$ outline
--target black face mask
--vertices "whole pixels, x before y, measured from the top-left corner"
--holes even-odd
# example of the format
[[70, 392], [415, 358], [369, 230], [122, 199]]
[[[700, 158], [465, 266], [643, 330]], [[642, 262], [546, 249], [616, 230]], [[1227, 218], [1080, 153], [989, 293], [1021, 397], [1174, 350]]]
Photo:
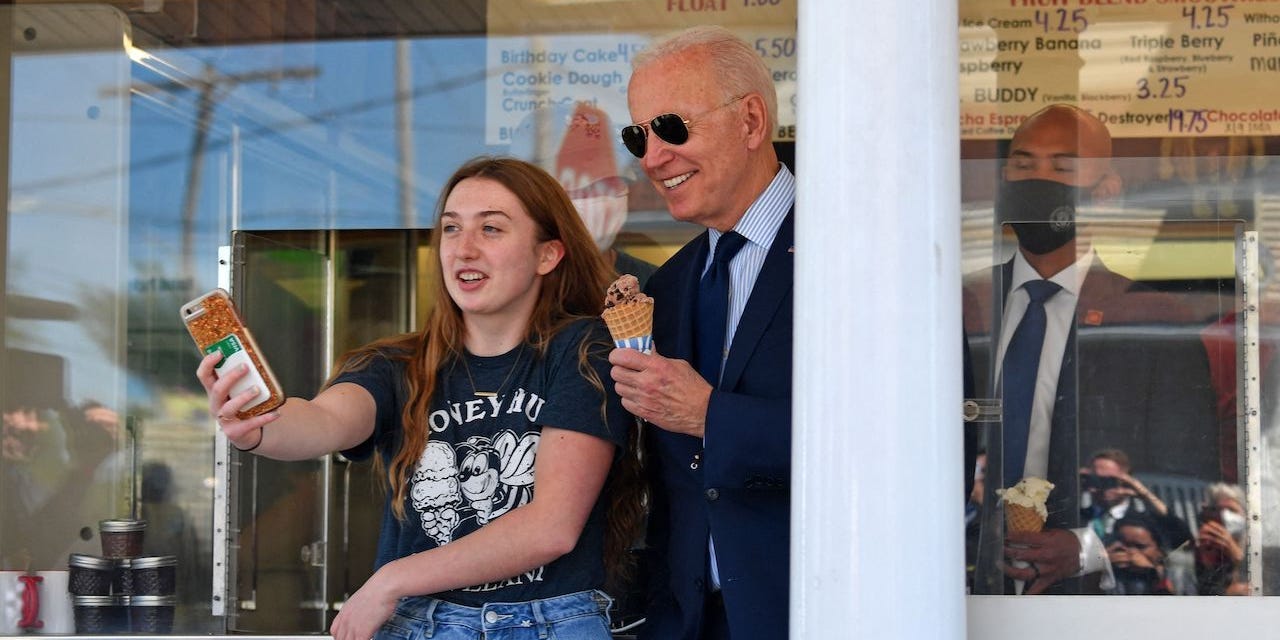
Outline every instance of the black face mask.
[[1077, 187], [1043, 179], [1027, 179], [1015, 181], [1002, 181], [995, 205], [995, 212], [998, 220], [1003, 223], [1010, 223], [1022, 247], [1033, 254], [1042, 255], [1057, 249], [1074, 239], [1076, 231], [1076, 206], [1090, 202], [1092, 187]]

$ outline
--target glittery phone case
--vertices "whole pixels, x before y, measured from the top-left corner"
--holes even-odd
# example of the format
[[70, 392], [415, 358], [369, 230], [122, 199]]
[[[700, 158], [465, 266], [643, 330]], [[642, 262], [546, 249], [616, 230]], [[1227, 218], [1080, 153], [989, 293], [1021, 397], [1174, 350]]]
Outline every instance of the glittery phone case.
[[236, 383], [228, 394], [233, 397], [255, 385], [260, 392], [237, 413], [237, 418], [243, 419], [269, 412], [284, 403], [284, 397], [280, 385], [264, 358], [226, 291], [216, 288], [183, 305], [180, 310], [181, 318], [203, 356], [218, 350], [222, 352], [223, 357], [214, 371], [218, 373], [245, 363], [251, 364], [249, 374]]

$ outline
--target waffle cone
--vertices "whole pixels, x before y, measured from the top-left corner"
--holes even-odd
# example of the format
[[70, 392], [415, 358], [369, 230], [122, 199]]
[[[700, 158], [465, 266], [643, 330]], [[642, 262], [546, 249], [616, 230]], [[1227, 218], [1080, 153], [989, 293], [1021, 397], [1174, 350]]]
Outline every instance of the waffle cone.
[[613, 338], [617, 340], [652, 335], [653, 303], [649, 301], [640, 303], [623, 303], [604, 310], [602, 315]]
[[1015, 504], [1007, 504], [1004, 506], [1005, 512], [1005, 519], [1008, 532], [1040, 532], [1044, 526], [1044, 521], [1039, 514], [1036, 509]]

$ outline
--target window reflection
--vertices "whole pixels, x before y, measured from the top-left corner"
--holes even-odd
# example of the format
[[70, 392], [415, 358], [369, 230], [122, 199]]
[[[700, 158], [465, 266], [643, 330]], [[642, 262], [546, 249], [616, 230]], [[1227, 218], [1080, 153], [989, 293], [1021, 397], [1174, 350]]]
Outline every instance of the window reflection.
[[[4, 261], [6, 291], [4, 458], [0, 460], [0, 569], [64, 569], [68, 552], [96, 552], [98, 519], [134, 515], [151, 521], [152, 552], [180, 556], [180, 632], [224, 631], [209, 613], [212, 439], [192, 375], [197, 359], [174, 311], [182, 302], [218, 284], [217, 247], [228, 244], [231, 231], [421, 228], [449, 171], [477, 153], [516, 153], [572, 173], [588, 214], [626, 210], [626, 224], [602, 229], [601, 244], [657, 265], [696, 230], [670, 221], [652, 188], [621, 151], [596, 174], [559, 152], [563, 130], [525, 150], [521, 117], [489, 118], [485, 100], [500, 71], [489, 55], [528, 37], [487, 38], [482, 8], [465, 4], [466, 20], [443, 25], [419, 5], [403, 16], [356, 16], [342, 5], [285, 38], [230, 25], [244, 3], [201, 3], [203, 23], [191, 14], [193, 3], [161, 3], [162, 12], [107, 16], [97, 8], [42, 6], [17, 9], [10, 101], [9, 213]], [[1280, 594], [1280, 477], [1260, 460], [1280, 445], [1280, 380], [1273, 358], [1280, 343], [1280, 289], [1274, 262], [1280, 252], [1280, 141], [1260, 123], [1199, 135], [1119, 134], [1110, 155], [1124, 194], [1090, 212], [1090, 265], [1125, 279], [1126, 309], [1084, 305], [1071, 323], [1076, 439], [1055, 470], [1081, 499], [1068, 514], [1075, 528], [1099, 528], [1103, 554], [1127, 571], [1099, 593]], [[993, 213], [1004, 156], [1030, 161], [995, 139], [966, 141], [963, 148], [963, 259], [971, 294], [966, 321], [979, 397], [995, 397], [1006, 277], [989, 270], [1012, 259], [1017, 237]], [[337, 341], [355, 344], [409, 322], [413, 264], [395, 253], [415, 244], [394, 238], [346, 253]], [[1039, 56], [1019, 69], [1020, 79], [1044, 71], [1077, 89], [1092, 82], [1114, 83], [1098, 50]], [[987, 445], [967, 531], [976, 583], [982, 525], [1003, 482], [998, 448]], [[1019, 39], [985, 23], [961, 26], [962, 38], [997, 48], [962, 50], [962, 65], [1021, 65], [1000, 43]], [[1089, 11], [1090, 27], [1112, 43], [1160, 36], [1165, 26], [1146, 20], [1102, 26]], [[1238, 248], [1246, 233], [1257, 233], [1257, 299], [1245, 301]], [[788, 65], [796, 41], [774, 34], [785, 24], [755, 38], [772, 64]], [[607, 122], [626, 122], [620, 79], [596, 69], [593, 78], [610, 81]], [[279, 630], [320, 630], [328, 603], [313, 603]], [[570, 50], [577, 41], [641, 43], [640, 36], [589, 33], [542, 45]], [[274, 551], [293, 559], [312, 541], [298, 527]], [[314, 576], [293, 577], [292, 603], [321, 591]], [[1058, 156], [1049, 165], [1056, 174], [1089, 172], [1081, 158]], [[371, 538], [357, 509], [345, 534], [352, 548]], [[367, 470], [355, 470], [354, 502], [372, 493]], [[1249, 420], [1255, 420], [1260, 450], [1244, 455]], [[87, 40], [44, 47], [46, 35], [71, 33]], [[285, 282], [271, 293], [290, 303], [303, 298]], [[973, 96], [977, 74], [962, 69], [962, 91]], [[1252, 308], [1257, 349], [1241, 331]], [[133, 28], [132, 59], [121, 47], [125, 25]], [[596, 169], [610, 153], [603, 142], [589, 162]], [[1214, 82], [1235, 101], [1251, 92]], [[327, 310], [310, 298], [298, 305], [319, 316]], [[348, 571], [329, 580], [336, 585], [360, 582]], [[793, 70], [778, 83], [794, 97]], [[1257, 380], [1237, 374], [1247, 357]], [[975, 133], [996, 126], [993, 118], [970, 126]], [[1012, 592], [1000, 578], [985, 590]], [[315, 491], [318, 474], [308, 474], [306, 491]], [[391, 35], [433, 33], [394, 42]], [[314, 526], [309, 499], [305, 527]], [[335, 603], [345, 588], [330, 586]]]
[[[1078, 309], [1070, 331], [1077, 341], [1066, 359], [1075, 359], [1076, 400], [1071, 407], [1079, 439], [1070, 449], [1081, 474], [1070, 481], [1082, 494], [1079, 527], [1094, 527], [1120, 570], [1113, 586], [1094, 585], [1094, 593], [1158, 592], [1223, 595], [1270, 594], [1280, 588], [1269, 575], [1280, 533], [1265, 515], [1274, 504], [1276, 479], [1267, 465], [1240, 447], [1248, 428], [1247, 407], [1255, 407], [1261, 441], [1269, 447], [1276, 439], [1274, 351], [1276, 318], [1273, 246], [1280, 238], [1270, 230], [1270, 219], [1280, 213], [1280, 194], [1273, 163], [1276, 153], [1214, 158], [1133, 157], [1134, 151], [1190, 148], [1190, 144], [1143, 140], [1116, 140], [1116, 170], [1127, 185], [1123, 199], [1080, 215], [1092, 230], [1091, 262], [1126, 279], [1108, 301], [1138, 297], [1131, 311], [1118, 312], [1100, 302]], [[962, 163], [965, 191], [966, 326], [980, 398], [1002, 385], [992, 353], [1001, 347], [998, 328], [1006, 300], [991, 292], [1007, 288], [1012, 274], [982, 268], [1012, 260], [1018, 241], [1012, 230], [997, 223], [994, 207], [1000, 162], [972, 160]], [[1258, 249], [1256, 350], [1247, 343], [1245, 280], [1237, 270], [1248, 235], [1256, 232]], [[997, 575], [982, 585], [981, 566], [974, 566], [974, 592], [1014, 593], [1014, 586]], [[1129, 541], [1147, 534], [1161, 552], [1145, 561], [1133, 556]], [[1247, 360], [1259, 379], [1261, 394], [1253, 398], [1236, 372]], [[980, 549], [970, 528], [971, 566], [984, 549], [991, 558], [1000, 554], [1000, 541], [985, 539]], [[1235, 148], [1264, 152], [1252, 139], [1225, 144], [1210, 140], [1198, 150]], [[987, 453], [994, 455], [1000, 425], [981, 427]], [[1144, 521], [1122, 535], [1115, 527], [1136, 509]], [[988, 484], [995, 484], [1001, 460], [988, 462]], [[1189, 162], [1196, 166], [1196, 175], [1170, 170]], [[1251, 479], [1259, 488], [1252, 505], [1246, 490]], [[1107, 462], [1117, 450], [1125, 455], [1120, 463]], [[997, 527], [999, 520], [988, 514], [983, 524]], [[969, 153], [996, 149], [969, 144]], [[1252, 537], [1246, 523], [1259, 523]]]

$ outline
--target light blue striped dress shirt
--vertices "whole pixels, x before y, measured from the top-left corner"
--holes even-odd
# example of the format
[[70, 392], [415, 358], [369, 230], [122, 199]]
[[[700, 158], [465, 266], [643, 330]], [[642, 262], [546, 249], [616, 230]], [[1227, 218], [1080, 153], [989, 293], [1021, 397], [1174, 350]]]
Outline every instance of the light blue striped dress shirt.
[[[793, 205], [795, 196], [795, 178], [785, 165], [780, 165], [780, 169], [770, 184], [747, 210], [733, 229], [748, 240], [729, 263], [731, 279], [722, 363], [732, 345], [732, 341], [747, 301], [764, 263], [777, 232]], [[710, 249], [702, 272], [704, 276], [709, 267], [722, 232], [709, 228]]]

